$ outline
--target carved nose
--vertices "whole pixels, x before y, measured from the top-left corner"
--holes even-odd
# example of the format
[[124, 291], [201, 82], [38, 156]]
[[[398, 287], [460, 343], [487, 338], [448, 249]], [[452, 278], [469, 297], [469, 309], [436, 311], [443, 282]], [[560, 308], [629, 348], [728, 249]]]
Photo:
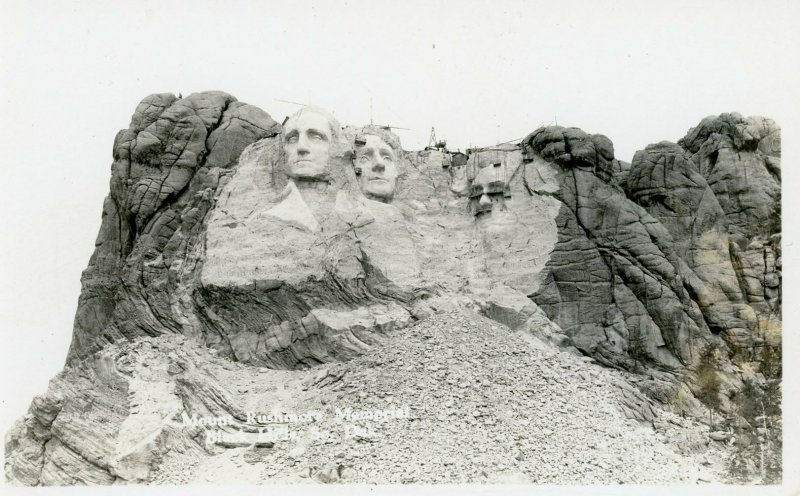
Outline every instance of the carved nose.
[[374, 172], [382, 172], [386, 169], [385, 168], [384, 164], [383, 164], [380, 160], [376, 161], [372, 168], [373, 173]]
[[491, 199], [486, 194], [482, 194], [479, 200], [479, 205], [483, 207], [491, 205]]
[[310, 151], [309, 144], [308, 140], [303, 136], [302, 135], [298, 138], [297, 147], [297, 153], [300, 154], [304, 154], [309, 152]]

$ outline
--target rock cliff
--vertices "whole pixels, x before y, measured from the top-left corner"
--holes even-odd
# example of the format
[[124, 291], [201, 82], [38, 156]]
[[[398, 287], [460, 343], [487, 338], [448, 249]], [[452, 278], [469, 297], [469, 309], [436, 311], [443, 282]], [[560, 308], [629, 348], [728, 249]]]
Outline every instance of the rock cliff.
[[[356, 374], [387, 347], [398, 350], [434, 321], [442, 349], [419, 345], [412, 362], [425, 355], [426, 372], [402, 385], [423, 384], [439, 401], [444, 393], [429, 379], [441, 371], [453, 375], [452, 351], [468, 362], [490, 352], [445, 342], [472, 343], [491, 338], [493, 347], [512, 347], [523, 368], [541, 354], [563, 357], [565, 370], [578, 371], [569, 387], [596, 385], [580, 364], [595, 361], [625, 372], [611, 380], [615, 408], [631, 419], [657, 423], [672, 411], [705, 419], [705, 404], [741, 420], [733, 397], [781, 349], [780, 130], [771, 119], [727, 114], [705, 118], [678, 143], [660, 142], [637, 152], [630, 164], [615, 158], [612, 142], [605, 136], [557, 126], [539, 128], [521, 141], [453, 154], [443, 148], [406, 152], [388, 129], [342, 127], [323, 111], [312, 109], [279, 125], [267, 113], [221, 92], [201, 92], [180, 99], [165, 93], [145, 98], [114, 142], [111, 184], [94, 253], [85, 272], [66, 368], [7, 437], [6, 477], [26, 485], [187, 481], [155, 469], [163, 459], [196, 464], [218, 453], [198, 440], [202, 430], [185, 430], [167, 422], [181, 412], [203, 416], [232, 416], [243, 430], [253, 432], [245, 414], [258, 380], [235, 391], [227, 384], [259, 373], [292, 393], [261, 391], [260, 400], [322, 409], [323, 391], [296, 384], [320, 370]], [[386, 481], [426, 480], [416, 472], [402, 476], [388, 468], [349, 473], [317, 467], [319, 453], [300, 471], [319, 480]], [[488, 481], [508, 477], [541, 482], [567, 481], [531, 465], [494, 461], [505, 467], [481, 476]], [[642, 481], [674, 481], [683, 460], [664, 454], [676, 466], [673, 475], [656, 475], [655, 466], [641, 466]], [[508, 380], [536, 383], [536, 376], [563, 373], [537, 364], [536, 374]], [[401, 385], [381, 383], [361, 391], [376, 396]], [[610, 481], [614, 461], [603, 460], [598, 481]], [[472, 386], [499, 387], [491, 373]], [[262, 452], [257, 463], [286, 463]], [[450, 325], [469, 330], [466, 335], [448, 335]], [[532, 460], [524, 442], [518, 445], [522, 460]], [[490, 401], [516, 402], [502, 393]], [[420, 399], [415, 409], [434, 415]], [[476, 327], [462, 323], [465, 318], [486, 323]], [[530, 433], [526, 426], [515, 426], [517, 436]], [[707, 375], [711, 350], [717, 361]], [[485, 319], [502, 324], [502, 334]], [[468, 374], [486, 375], [480, 366]], [[324, 373], [313, 384], [327, 384]]]
[[76, 315], [68, 362], [98, 350], [107, 343], [170, 332], [191, 334], [193, 329], [192, 296], [196, 266], [201, 260], [205, 222], [221, 179], [233, 172], [242, 151], [253, 142], [280, 133], [280, 126], [261, 110], [221, 92], [206, 92], [179, 99], [170, 94], [150, 95], [137, 106], [129, 128], [118, 133], [114, 143], [110, 192], [104, 202], [101, 225], [94, 254], [82, 276], [82, 290]]

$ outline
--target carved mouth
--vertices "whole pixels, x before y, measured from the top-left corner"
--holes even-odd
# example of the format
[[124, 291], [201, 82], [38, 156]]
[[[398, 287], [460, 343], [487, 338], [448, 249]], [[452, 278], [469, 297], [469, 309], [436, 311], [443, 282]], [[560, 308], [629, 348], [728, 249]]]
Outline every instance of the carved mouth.
[[491, 213], [495, 204], [491, 203], [486, 205], [481, 205], [476, 202], [473, 206], [473, 214], [477, 217], [483, 214]]

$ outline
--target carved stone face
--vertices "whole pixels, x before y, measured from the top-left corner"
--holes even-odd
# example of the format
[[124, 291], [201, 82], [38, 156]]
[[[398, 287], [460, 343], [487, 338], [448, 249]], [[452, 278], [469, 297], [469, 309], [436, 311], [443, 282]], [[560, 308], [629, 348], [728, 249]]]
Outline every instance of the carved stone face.
[[287, 121], [285, 129], [285, 142], [284, 146], [287, 158], [288, 175], [295, 180], [314, 181], [326, 181], [329, 176], [329, 163], [332, 134], [329, 121], [325, 115], [312, 110], [299, 113]]
[[522, 151], [523, 162], [530, 162], [534, 161], [535, 155], [533, 150], [529, 143], [524, 143], [521, 145]]
[[398, 172], [396, 163], [397, 157], [391, 146], [378, 136], [366, 134], [364, 145], [356, 149], [356, 167], [361, 168], [361, 189], [366, 196], [384, 202], [390, 202], [394, 194]]
[[467, 174], [466, 165], [464, 164], [453, 164], [449, 171], [451, 180], [450, 185], [450, 190], [460, 196], [463, 196], [467, 194], [469, 187], [469, 182]]
[[481, 169], [477, 174], [469, 190], [470, 203], [473, 214], [477, 217], [490, 212], [496, 209], [499, 210], [504, 209], [504, 199], [506, 188], [503, 178], [504, 177], [502, 165], [499, 167], [489, 166]]

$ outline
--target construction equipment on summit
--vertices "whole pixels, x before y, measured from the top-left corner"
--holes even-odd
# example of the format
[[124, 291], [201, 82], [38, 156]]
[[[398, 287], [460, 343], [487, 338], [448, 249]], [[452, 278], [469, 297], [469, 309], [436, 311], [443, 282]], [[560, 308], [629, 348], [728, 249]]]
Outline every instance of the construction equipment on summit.
[[447, 141], [443, 139], [437, 141], [434, 127], [431, 127], [431, 133], [429, 143], [425, 150], [436, 150], [444, 152], [448, 152], [446, 147]]

